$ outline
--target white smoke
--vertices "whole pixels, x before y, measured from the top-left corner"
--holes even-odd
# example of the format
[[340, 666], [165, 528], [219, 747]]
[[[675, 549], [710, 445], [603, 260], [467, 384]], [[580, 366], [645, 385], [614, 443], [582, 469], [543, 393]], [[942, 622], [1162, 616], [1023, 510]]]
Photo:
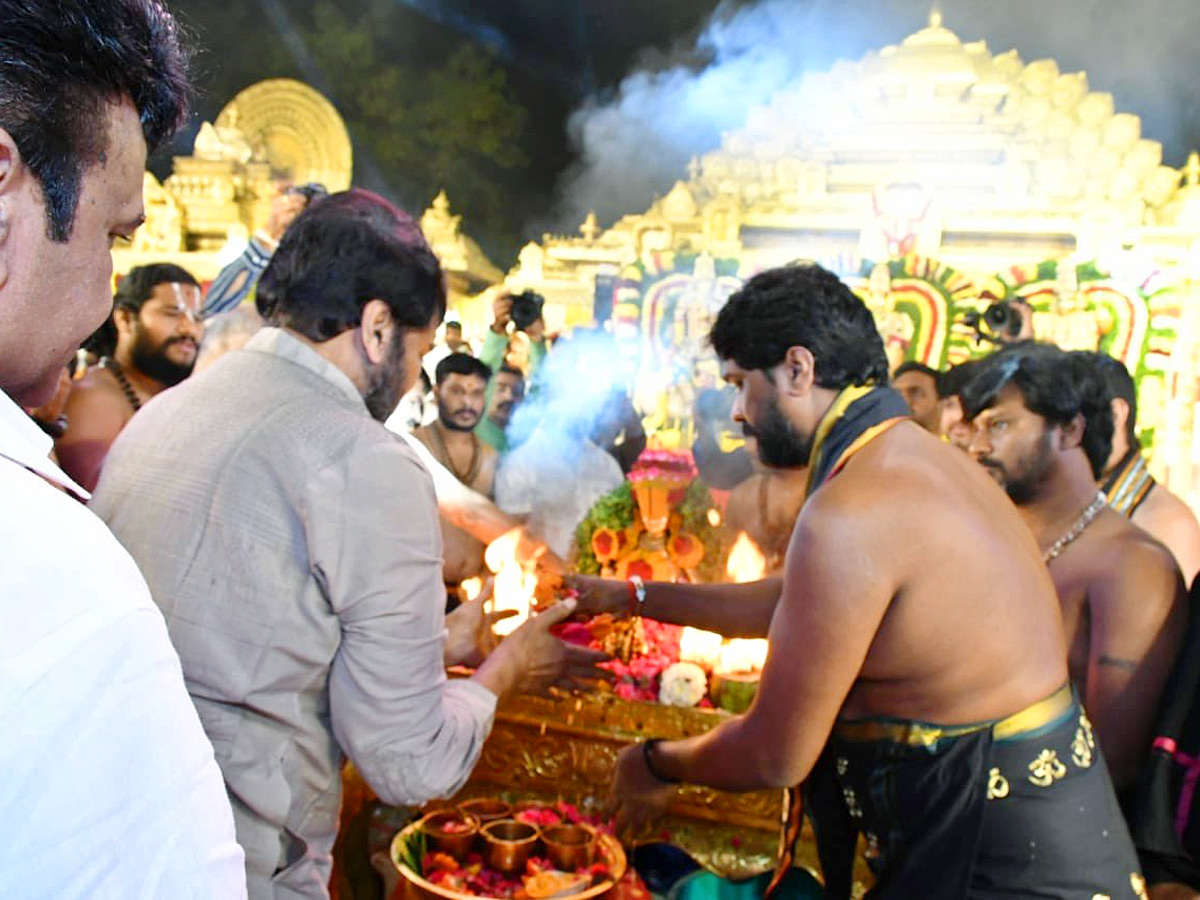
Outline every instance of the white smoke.
[[[642, 212], [677, 179], [684, 178], [689, 157], [719, 148], [722, 132], [742, 126], [749, 110], [796, 82], [805, 72], [827, 70], [839, 59], [857, 60], [869, 51], [898, 42], [926, 24], [931, 0], [767, 0], [747, 5], [724, 0], [697, 40], [628, 75], [611, 95], [589, 101], [572, 115], [567, 126], [579, 159], [562, 182], [553, 228], [572, 231], [592, 209], [605, 225], [623, 214]], [[1200, 71], [1200, 2], [1196, 0], [1141, 0], [1133, 5], [1119, 0], [940, 0], [946, 25], [965, 42], [986, 39], [993, 54], [1015, 48], [1026, 63], [1043, 58], [1056, 58], [1064, 72], [1087, 70], [1091, 89], [1114, 93], [1117, 110], [1142, 115], [1144, 136], [1164, 142], [1166, 162], [1178, 166], [1200, 141], [1200, 93], [1195, 90], [1196, 73]]]

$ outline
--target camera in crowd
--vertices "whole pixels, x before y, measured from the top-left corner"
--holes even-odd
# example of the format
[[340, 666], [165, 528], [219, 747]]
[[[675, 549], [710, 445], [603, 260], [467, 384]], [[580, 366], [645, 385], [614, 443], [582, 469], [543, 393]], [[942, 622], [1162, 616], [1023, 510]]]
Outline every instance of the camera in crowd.
[[526, 290], [511, 297], [512, 303], [510, 313], [514, 326], [517, 330], [525, 331], [536, 322], [542, 318], [545, 300], [543, 296], [531, 290]]
[[969, 312], [964, 317], [964, 322], [976, 332], [978, 341], [988, 341], [994, 343], [1010, 343], [1018, 340], [1021, 336], [1025, 323], [1019, 301], [1006, 300], [993, 303], [982, 312]]
[[285, 195], [294, 195], [303, 197], [306, 205], [310, 203], [315, 199], [326, 197], [329, 193], [328, 189], [322, 184], [318, 182], [309, 182], [298, 185], [291, 185], [286, 188], [284, 192]]

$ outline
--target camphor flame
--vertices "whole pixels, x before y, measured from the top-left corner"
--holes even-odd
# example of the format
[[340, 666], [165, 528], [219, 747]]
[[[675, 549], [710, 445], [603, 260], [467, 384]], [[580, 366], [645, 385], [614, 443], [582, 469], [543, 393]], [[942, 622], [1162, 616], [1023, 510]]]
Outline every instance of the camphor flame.
[[765, 557], [753, 540], [744, 532], [740, 532], [731, 549], [728, 557], [726, 571], [735, 583], [743, 583], [760, 580], [764, 577], [766, 569], [766, 562]]
[[498, 635], [508, 635], [529, 618], [532, 600], [537, 583], [536, 575], [526, 570], [517, 559], [517, 550], [521, 537], [521, 529], [515, 528], [492, 541], [485, 550], [485, 563], [494, 574], [493, 595], [490, 608], [495, 612], [514, 610], [517, 614], [494, 624], [493, 631]]
[[712, 507], [707, 511], [706, 516], [708, 523], [715, 528], [720, 526], [722, 522], [722, 516], [720, 511], [716, 507]]
[[683, 629], [680, 639], [679, 657], [680, 661], [692, 662], [706, 668], [711, 668], [717, 661], [723, 641], [722, 635], [688, 626]]
[[464, 595], [465, 601], [470, 602], [480, 595], [483, 585], [483, 580], [479, 577], [473, 577], [463, 581], [460, 586]]

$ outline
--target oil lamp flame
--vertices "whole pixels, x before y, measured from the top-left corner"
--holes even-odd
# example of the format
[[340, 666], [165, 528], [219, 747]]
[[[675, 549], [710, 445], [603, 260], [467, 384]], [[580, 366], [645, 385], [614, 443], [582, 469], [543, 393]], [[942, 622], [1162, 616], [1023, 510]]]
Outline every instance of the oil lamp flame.
[[760, 580], [764, 577], [766, 566], [765, 557], [753, 540], [744, 532], [740, 532], [731, 549], [728, 557], [726, 569], [729, 576], [735, 583], [743, 583]]
[[723, 641], [722, 635], [688, 626], [683, 629], [680, 639], [679, 661], [693, 662], [706, 668], [711, 668], [717, 660]]
[[466, 601], [469, 602], [477, 598], [482, 590], [483, 584], [483, 580], [479, 577], [473, 577], [463, 581], [460, 586], [463, 592]]
[[768, 643], [765, 639], [731, 639], [720, 650], [714, 669], [717, 674], [760, 673], [767, 657]]
[[537, 583], [536, 575], [524, 568], [517, 559], [517, 550], [521, 537], [520, 529], [516, 528], [502, 535], [489, 544], [485, 551], [485, 563], [494, 574], [493, 594], [491, 608], [493, 612], [513, 610], [517, 614], [493, 624], [493, 631], [498, 635], [508, 635], [529, 618], [532, 600]]

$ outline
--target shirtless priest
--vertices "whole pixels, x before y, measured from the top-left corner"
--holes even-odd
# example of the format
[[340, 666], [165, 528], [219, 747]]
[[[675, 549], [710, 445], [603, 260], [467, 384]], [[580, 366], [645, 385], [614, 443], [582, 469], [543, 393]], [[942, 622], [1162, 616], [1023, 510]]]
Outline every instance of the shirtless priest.
[[[439, 463], [446, 467], [461, 483], [492, 500], [498, 453], [475, 434], [474, 429], [484, 414], [486, 389], [492, 372], [488, 366], [469, 354], [456, 352], [446, 356], [437, 364], [435, 393], [439, 415], [435, 422], [414, 431], [414, 436], [424, 444]], [[460, 582], [484, 573], [484, 543], [442, 515], [440, 521], [443, 539], [443, 576], [450, 596], [455, 598]]]
[[[698, 737], [630, 746], [619, 757], [614, 789], [620, 816], [635, 822], [667, 804], [678, 781], [737, 791], [806, 784], [809, 809], [815, 820], [828, 897], [849, 897], [852, 854], [860, 836], [876, 878], [873, 898], [1138, 897], [1143, 889], [1135, 855], [1086, 718], [1069, 687], [1059, 604], [1032, 535], [994, 482], [969, 458], [909, 421], [900, 395], [876, 386], [886, 380], [886, 357], [868, 309], [834, 275], [812, 264], [766, 271], [752, 278], [721, 310], [711, 336], [726, 379], [738, 389], [735, 417], [757, 436], [764, 464], [810, 467], [809, 497], [796, 523], [781, 579], [740, 586], [633, 585], [645, 616], [732, 635], [769, 637], [770, 651], [751, 710]], [[590, 610], [619, 610], [625, 585], [579, 579], [582, 605]]]

